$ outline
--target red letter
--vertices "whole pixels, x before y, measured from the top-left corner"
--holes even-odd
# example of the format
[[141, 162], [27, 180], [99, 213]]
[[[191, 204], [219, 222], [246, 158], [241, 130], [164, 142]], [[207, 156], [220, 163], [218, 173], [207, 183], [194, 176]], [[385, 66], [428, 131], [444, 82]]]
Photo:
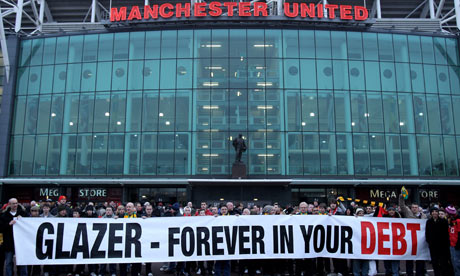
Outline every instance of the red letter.
[[141, 20], [142, 18], [140, 13], [139, 6], [133, 6], [130, 13], [128, 17], [129, 22], [130, 21], [134, 19], [136, 19]]
[[390, 255], [390, 248], [385, 248], [384, 246], [384, 242], [390, 241], [390, 236], [389, 234], [385, 234], [384, 235], [383, 230], [389, 229], [389, 223], [387, 222], [379, 222], [377, 223], [378, 235], [378, 254], [383, 255]]
[[[169, 18], [173, 16], [174, 14], [175, 13], [171, 10], [175, 9], [173, 5], [169, 3], [165, 3], [160, 6], [159, 11], [160, 16], [164, 18]], [[166, 12], [166, 8], [170, 9]]]
[[236, 8], [237, 4], [236, 2], [224, 2], [224, 5], [227, 9], [227, 13], [229, 17], [231, 17], [235, 14], [233, 13], [235, 6]]
[[153, 9], [149, 6], [145, 6], [144, 9], [144, 19], [149, 19], [149, 17], [156, 19], [158, 18], [158, 7], [157, 5], [153, 5]]
[[194, 6], [194, 16], [197, 17], [204, 17], [206, 16], [205, 9], [206, 3], [202, 2], [200, 3], [195, 3]]
[[335, 17], [335, 10], [338, 9], [338, 5], [333, 5], [327, 4], [326, 3], [325, 8], [329, 10], [328, 13], [330, 19], [334, 19]]
[[323, 4], [318, 4], [317, 7], [317, 14], [318, 16], [316, 17], [320, 18], [323, 18], [324, 16]]
[[302, 18], [306, 18], [307, 13], [310, 18], [314, 18], [315, 16], [315, 5], [314, 3], [310, 3], [309, 6], [305, 3], [300, 3], [300, 7], [301, 15]]
[[[407, 250], [407, 243], [405, 239], [405, 237], [406, 233], [404, 224], [400, 223], [392, 223], [392, 232], [393, 240], [392, 244], [393, 250], [393, 255], [404, 255]], [[399, 248], [399, 243], [401, 244], [401, 248]]]
[[355, 6], [355, 20], [363, 21], [364, 20], [368, 19], [368, 12], [366, 8], [362, 6]]
[[250, 2], [239, 2], [239, 15], [240, 17], [244, 17], [251, 16], [250, 9]]
[[291, 13], [290, 8], [290, 3], [286, 2], [284, 4], [284, 10], [285, 16], [290, 17], [297, 17], [298, 15], [298, 3], [292, 3], [293, 7], [293, 11]]
[[411, 223], [407, 223], [407, 228], [411, 233], [412, 252], [411, 253], [412, 255], [416, 255], [417, 253], [417, 241], [418, 243], [417, 236], [417, 231], [420, 231], [420, 224]]
[[340, 8], [340, 18], [344, 20], [351, 20], [354, 18], [351, 16], [351, 12], [352, 6], [348, 5], [341, 5]]
[[213, 16], [217, 16], [215, 17], [222, 15], [221, 3], [219, 2], [211, 2], [209, 5], [209, 10], [210, 8], [209, 15]]
[[263, 2], [254, 2], [254, 16], [260, 16], [260, 12], [261, 13], [263, 14], [261, 15], [265, 17], [268, 16], [267, 9], [267, 4]]
[[[376, 236], [375, 229], [372, 223], [370, 222], [363, 221], [362, 223], [361, 221], [361, 254], [371, 254], [374, 252], [375, 248], [376, 240]], [[367, 230], [369, 230], [370, 234], [370, 245], [371, 246], [367, 247], [368, 236], [367, 238]]]
[[181, 3], [177, 3], [176, 6], [176, 18], [180, 18], [182, 16], [182, 12], [184, 13], [184, 17], [188, 18], [189, 16], [190, 18], [190, 3], [184, 3], [185, 6], [183, 8]]
[[111, 12], [110, 21], [118, 21], [122, 20], [124, 21], [126, 20], [127, 8], [128, 7], [120, 7], [120, 8], [119, 12], [115, 7], [111, 9]]

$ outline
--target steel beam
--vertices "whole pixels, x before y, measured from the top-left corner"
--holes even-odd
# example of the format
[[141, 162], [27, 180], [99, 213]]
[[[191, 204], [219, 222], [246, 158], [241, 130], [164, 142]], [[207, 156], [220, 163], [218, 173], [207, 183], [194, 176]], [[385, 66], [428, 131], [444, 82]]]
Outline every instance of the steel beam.
[[460, 30], [460, 0], [454, 0], [454, 6], [456, 18], [456, 21], [457, 29]]
[[440, 2], [438, 6], [436, 11], [435, 18], [440, 18], [442, 10], [444, 6], [445, 0], [440, 0]]
[[22, 17], [24, 2], [24, 0], [18, 0], [18, 2], [16, 8], [16, 13], [15, 28], [15, 32], [18, 33], [21, 29], [22, 21]]
[[3, 16], [1, 10], [1, 6], [0, 8], [0, 44], [2, 52], [3, 57], [3, 61], [5, 69], [6, 80], [7, 84], [9, 82], [10, 70], [10, 64], [8, 50], [6, 40], [5, 29], [4, 31]]
[[375, 0], [376, 4], [376, 6], [377, 18], [380, 19], [382, 18], [381, 4], [380, 0]]

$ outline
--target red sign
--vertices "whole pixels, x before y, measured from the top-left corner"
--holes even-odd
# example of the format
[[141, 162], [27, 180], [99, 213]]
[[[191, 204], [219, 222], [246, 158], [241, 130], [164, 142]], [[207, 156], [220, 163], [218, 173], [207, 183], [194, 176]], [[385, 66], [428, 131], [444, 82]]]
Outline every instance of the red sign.
[[[195, 3], [192, 10], [191, 3], [176, 3], [178, 4], [165, 3], [160, 5], [144, 6], [141, 12], [141, 6], [132, 6], [129, 11], [127, 6], [116, 8], [111, 8], [110, 21], [114, 22], [123, 21], [144, 20], [175, 17], [176, 18], [205, 17], [209, 16], [214, 17], [222, 16], [224, 11], [228, 11], [225, 15], [229, 17], [239, 16], [240, 17], [268, 17], [268, 7], [266, 3], [262, 2], [215, 2], [203, 3]], [[341, 5], [325, 4], [327, 5], [320, 4], [316, 5], [313, 3], [284, 3], [284, 15], [291, 18], [299, 17], [303, 18], [328, 19], [336, 19], [336, 12], [339, 12], [339, 19], [344, 20], [353, 20], [362, 21], [368, 19], [368, 12], [366, 8], [362, 6]]]

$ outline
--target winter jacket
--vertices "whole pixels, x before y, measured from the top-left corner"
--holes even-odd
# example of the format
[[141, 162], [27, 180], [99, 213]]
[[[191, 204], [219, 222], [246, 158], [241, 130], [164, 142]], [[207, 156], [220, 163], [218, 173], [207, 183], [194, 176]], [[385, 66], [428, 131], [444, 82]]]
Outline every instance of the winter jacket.
[[455, 249], [460, 250], [460, 218], [456, 217], [455, 219], [451, 219], [449, 226], [449, 230], [450, 244], [451, 247], [455, 247]]
[[14, 252], [13, 226], [8, 224], [14, 219], [14, 218], [20, 216], [24, 217], [28, 217], [28, 215], [25, 210], [21, 205], [19, 205], [16, 214], [13, 216], [10, 212], [11, 209], [9, 207], [1, 214], [0, 219], [0, 224], [2, 229], [3, 235], [3, 241], [4, 239], [3, 247], [6, 252]]
[[399, 201], [399, 205], [401, 209], [401, 214], [403, 218], [409, 218], [422, 219], [426, 219], [426, 215], [421, 212], [417, 215], [417, 216], [412, 213], [411, 209], [407, 206], [406, 205], [403, 197], [400, 194]]
[[432, 218], [427, 221], [426, 226], [425, 234], [427, 243], [428, 243], [430, 250], [436, 250], [434, 251], [443, 250], [449, 250], [450, 241], [449, 240], [449, 227], [447, 219], [439, 219], [435, 220]]

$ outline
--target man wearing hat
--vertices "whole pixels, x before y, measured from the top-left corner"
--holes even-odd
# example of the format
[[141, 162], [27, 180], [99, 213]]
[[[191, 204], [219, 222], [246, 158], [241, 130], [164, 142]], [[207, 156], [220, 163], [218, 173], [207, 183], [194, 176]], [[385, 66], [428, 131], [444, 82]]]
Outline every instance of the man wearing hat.
[[433, 207], [430, 211], [431, 217], [426, 224], [426, 230], [425, 234], [427, 243], [428, 243], [434, 272], [435, 276], [446, 275], [451, 275], [452, 271], [452, 265], [448, 262], [449, 258], [450, 243], [449, 238], [449, 226], [447, 220], [439, 218], [439, 208]]
[[66, 205], [67, 200], [66, 196], [62, 195], [58, 198], [57, 206], [51, 210], [51, 214], [55, 216], [57, 216], [59, 206], [63, 206], [66, 210], [67, 215], [68, 217], [72, 215], [72, 211], [71, 208]]
[[458, 216], [456, 208], [452, 206], [448, 206], [445, 210], [448, 215], [449, 230], [450, 244], [450, 249], [452, 264], [456, 275], [460, 275], [460, 219]]

